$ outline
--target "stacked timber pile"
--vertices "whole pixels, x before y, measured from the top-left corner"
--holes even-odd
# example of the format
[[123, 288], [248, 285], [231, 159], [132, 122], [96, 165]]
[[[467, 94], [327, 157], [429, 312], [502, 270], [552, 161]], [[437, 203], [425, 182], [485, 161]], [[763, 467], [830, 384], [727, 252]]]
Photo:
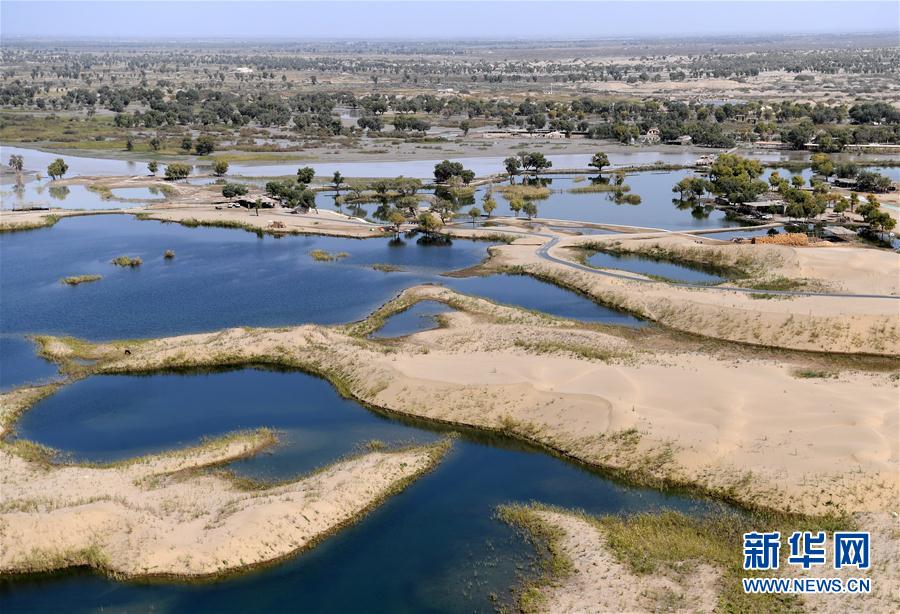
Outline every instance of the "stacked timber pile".
[[809, 239], [807, 235], [803, 233], [782, 233], [776, 235], [755, 237], [751, 240], [755, 244], [771, 244], [795, 246], [805, 246], [809, 245]]

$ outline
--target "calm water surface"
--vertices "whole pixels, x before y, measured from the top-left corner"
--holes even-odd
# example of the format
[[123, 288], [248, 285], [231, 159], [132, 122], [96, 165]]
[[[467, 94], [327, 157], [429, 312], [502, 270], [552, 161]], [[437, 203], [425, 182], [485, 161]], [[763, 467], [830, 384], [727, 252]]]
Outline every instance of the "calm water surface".
[[[56, 185], [52, 182], [28, 182], [19, 187], [12, 185], [4, 185], [0, 191], [0, 197], [3, 209], [42, 208], [55, 208], [85, 210], [117, 209], [130, 206], [135, 206], [140, 203], [126, 203], [114, 198], [104, 200], [99, 193], [89, 190], [85, 185]], [[147, 190], [147, 188], [132, 188], [136, 189]], [[123, 193], [122, 197], [130, 198]]]
[[[309, 551], [274, 567], [211, 584], [182, 585], [117, 583], [82, 571], [0, 585], [5, 612], [99, 609], [186, 611], [282, 611], [286, 604], [302, 604], [305, 612], [441, 612], [492, 611], [491, 593], [504, 601], [533, 553], [512, 530], [492, 517], [498, 504], [535, 500], [600, 513], [625, 513], [668, 508], [703, 514], [719, 509], [719, 505], [625, 485], [504, 438], [464, 432], [439, 466], [357, 523]], [[387, 442], [433, 441], [442, 431], [423, 422], [388, 420], [338, 396], [327, 384], [304, 374], [243, 370], [209, 375], [110, 376], [89, 378], [47, 399], [23, 417], [20, 434], [88, 459], [107, 460], [194, 442], [203, 434], [216, 434], [236, 428], [271, 426], [283, 432], [283, 442], [270, 453], [234, 465], [241, 475], [283, 478], [335, 459], [375, 436]]]
[[5, 391], [24, 384], [34, 384], [43, 382], [53, 378], [58, 372], [55, 365], [37, 356], [35, 344], [20, 335], [0, 334], [0, 391]]
[[698, 284], [715, 284], [724, 281], [723, 277], [698, 269], [674, 263], [633, 255], [615, 255], [603, 252], [597, 252], [588, 258], [588, 263], [592, 266], [607, 269], [618, 269], [646, 275], [660, 276], [674, 281]]
[[[51, 228], [4, 236], [0, 244], [0, 333], [68, 334], [97, 340], [134, 337], [151, 337], [221, 329], [234, 326], [275, 326], [305, 323], [335, 324], [361, 319], [408, 286], [427, 282], [444, 284], [459, 290], [568, 317], [625, 324], [633, 318], [601, 307], [587, 298], [530, 278], [501, 275], [487, 278], [459, 279], [441, 277], [441, 273], [471, 266], [484, 259], [489, 243], [455, 239], [451, 244], [432, 244], [416, 238], [359, 240], [309, 236], [261, 237], [234, 229], [192, 228], [116, 215], [64, 219]], [[99, 273], [103, 280], [75, 287], [59, 283], [64, 276]], [[315, 262], [309, 255], [314, 248], [350, 254], [337, 262]], [[109, 262], [120, 255], [141, 257], [143, 264], [135, 268], [116, 267]], [[384, 273], [371, 268], [377, 262], [399, 266], [403, 272]], [[164, 251], [172, 249], [176, 258], [164, 260]]]
[[450, 307], [442, 303], [434, 301], [421, 301], [404, 311], [390, 316], [384, 323], [372, 336], [376, 338], [392, 338], [399, 337], [436, 328], [438, 324], [435, 316], [452, 311]]

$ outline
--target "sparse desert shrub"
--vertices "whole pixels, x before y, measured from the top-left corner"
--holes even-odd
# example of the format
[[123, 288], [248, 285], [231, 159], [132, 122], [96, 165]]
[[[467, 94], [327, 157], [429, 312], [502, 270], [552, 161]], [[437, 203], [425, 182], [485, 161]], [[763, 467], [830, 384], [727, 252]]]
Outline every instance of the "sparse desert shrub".
[[61, 280], [61, 282], [67, 285], [74, 286], [84, 283], [88, 283], [100, 280], [102, 276], [94, 274], [87, 274], [89, 275], [72, 276], [66, 277]]
[[329, 262], [345, 258], [350, 255], [346, 252], [338, 252], [334, 253], [319, 249], [315, 249], [310, 252], [310, 256], [316, 261], [321, 262]]
[[142, 259], [139, 257], [119, 256], [111, 261], [111, 263], [117, 266], [126, 267], [132, 267], [132, 268], [140, 266], [142, 263]]

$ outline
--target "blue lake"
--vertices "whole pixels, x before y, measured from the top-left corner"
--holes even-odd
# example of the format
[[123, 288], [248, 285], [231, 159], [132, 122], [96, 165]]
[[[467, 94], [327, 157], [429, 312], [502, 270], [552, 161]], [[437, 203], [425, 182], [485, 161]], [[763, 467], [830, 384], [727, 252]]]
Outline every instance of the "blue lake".
[[[434, 244], [415, 238], [357, 240], [309, 236], [261, 237], [234, 229], [192, 228], [152, 221], [140, 221], [122, 214], [63, 219], [51, 228], [7, 235], [0, 242], [0, 300], [3, 310], [0, 333], [66, 334], [98, 340], [133, 337], [150, 337], [213, 330], [234, 326], [276, 326], [307, 323], [336, 324], [360, 319], [407, 287], [426, 282], [441, 283], [462, 291], [571, 318], [618, 323], [637, 322], [632, 317], [604, 308], [582, 296], [530, 278], [504, 275], [464, 279], [442, 277], [441, 273], [469, 267], [483, 260], [489, 243], [455, 239], [451, 244]], [[100, 273], [103, 280], [74, 287], [58, 283], [64, 276]], [[337, 262], [315, 262], [309, 254], [314, 248], [350, 254]], [[135, 268], [115, 267], [109, 261], [123, 255], [142, 258], [144, 264]], [[403, 271], [389, 274], [371, 269], [378, 262], [402, 267]], [[165, 250], [175, 251], [175, 259], [163, 259]]]
[[[510, 589], [531, 566], [533, 551], [510, 528], [493, 517], [498, 504], [537, 501], [601, 513], [619, 514], [665, 509], [704, 514], [722, 509], [718, 504], [625, 485], [507, 438], [464, 431], [440, 465], [351, 527], [324, 541], [316, 548], [269, 568], [216, 582], [184, 585], [119, 583], [83, 571], [0, 583], [5, 612], [52, 611], [64, 604], [67, 612], [80, 612], [98, 609], [237, 612], [282, 610], [292, 602], [311, 612], [451, 612], [492, 610], [491, 593], [508, 602]], [[434, 441], [445, 429], [421, 421], [390, 419], [339, 397], [327, 384], [304, 374], [245, 370], [205, 375], [181, 376], [172, 375], [95, 377], [78, 383], [43, 401], [23, 417], [19, 433], [86, 459], [107, 460], [196, 441], [202, 434], [218, 434], [234, 428], [269, 426], [282, 431], [283, 443], [267, 454], [233, 464], [239, 474], [267, 478], [284, 478], [335, 459], [373, 437], [387, 442]]]
[[104, 199], [100, 194], [89, 189], [83, 185], [58, 185], [53, 182], [32, 182], [25, 183], [19, 187], [12, 185], [4, 185], [0, 191], [3, 209], [44, 208], [55, 208], [85, 210], [117, 209], [136, 205], [127, 203], [114, 199]]
[[421, 301], [404, 311], [390, 316], [384, 323], [372, 336], [376, 338], [394, 338], [436, 328], [438, 324], [435, 316], [452, 311], [450, 307], [442, 303], [434, 301]]
[[0, 334], [0, 391], [5, 391], [24, 384], [34, 384], [43, 382], [53, 378], [58, 372], [55, 365], [37, 356], [35, 344], [20, 335]]
[[632, 255], [615, 255], [603, 252], [597, 252], [589, 257], [587, 261], [589, 265], [599, 268], [610, 269], [618, 269], [646, 275], [657, 276], [679, 282], [698, 284], [715, 284], [724, 281], [723, 277], [701, 270], [678, 264]]

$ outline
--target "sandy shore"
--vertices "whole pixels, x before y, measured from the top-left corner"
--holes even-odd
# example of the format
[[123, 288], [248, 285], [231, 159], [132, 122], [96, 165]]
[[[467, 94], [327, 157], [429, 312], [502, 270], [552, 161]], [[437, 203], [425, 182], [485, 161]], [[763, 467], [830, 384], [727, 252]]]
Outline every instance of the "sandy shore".
[[[0, 574], [55, 570], [85, 564], [118, 577], [160, 576], [186, 578], [214, 575], [275, 561], [311, 546], [351, 522], [436, 464], [446, 449], [446, 443], [389, 452], [375, 451], [337, 462], [299, 479], [272, 485], [246, 485], [225, 474], [199, 471], [256, 453], [276, 442], [272, 432], [261, 430], [218, 438], [197, 446], [102, 466], [56, 465], [31, 443], [14, 440], [0, 443], [0, 531]], [[0, 420], [6, 436], [16, 416], [46, 392], [40, 389], [23, 389], [0, 396]]]
[[[525, 585], [520, 593], [520, 606], [524, 611], [562, 613], [597, 612], [707, 612], [732, 611], [737, 600], [756, 611], [766, 611], [777, 604], [737, 594], [731, 584], [738, 583], [740, 577], [757, 577], [762, 574], [741, 570], [739, 541], [732, 546], [730, 536], [719, 535], [713, 527], [704, 530], [704, 521], [686, 522], [678, 517], [669, 518], [671, 534], [667, 534], [664, 521], [642, 525], [640, 520], [589, 517], [581, 513], [533, 505], [501, 508], [501, 517], [522, 529], [546, 556], [544, 576]], [[844, 595], [806, 595], [797, 598], [797, 604], [802, 610], [835, 614], [850, 611], [881, 613], [895, 612], [900, 602], [900, 542], [897, 538], [898, 521], [889, 514], [859, 514], [851, 521], [870, 533], [874, 549], [880, 554], [870, 570], [843, 569], [835, 571], [830, 565], [806, 570], [783, 563], [778, 575], [803, 578], [867, 577], [872, 580], [872, 592], [868, 594]], [[672, 535], [679, 533], [681, 524], [701, 533], [695, 543], [679, 543]], [[697, 560], [696, 555], [709, 547], [716, 548], [725, 561], [714, 555]], [[646, 547], [645, 559], [628, 550], [642, 544]], [[671, 551], [661, 557], [660, 551], [670, 539]], [[620, 542], [619, 548], [613, 547], [612, 540]], [[713, 546], [708, 540], [720, 542]]]
[[[742, 343], [822, 352], [900, 355], [900, 301], [884, 298], [812, 296], [783, 297], [767, 294], [765, 289], [751, 293], [680, 287], [664, 282], [649, 283], [594, 273], [542, 258], [533, 240], [527, 239], [493, 249], [486, 270], [510, 270], [528, 273], [584, 293], [601, 303], [623, 309], [677, 330]], [[794, 248], [785, 246], [727, 245], [705, 245], [704, 240], [660, 234], [631, 234], [628, 238], [593, 236], [574, 237], [547, 231], [561, 238], [549, 251], [550, 256], [570, 262], [578, 262], [577, 253], [570, 247], [606, 241], [617, 241], [626, 246], [644, 242], [665, 243], [670, 249], [676, 245], [726, 256], [718, 260], [748, 261], [761, 272], [751, 280], [765, 281], [777, 277], [801, 282], [800, 291], [835, 293], [897, 295], [900, 256], [891, 252], [853, 247]], [[644, 277], [627, 273], [631, 277]]]
[[716, 589], [720, 574], [716, 568], [708, 564], [699, 564], [693, 567], [691, 576], [660, 573], [652, 574], [635, 574], [625, 563], [617, 559], [607, 546], [607, 540], [598, 527], [582, 515], [537, 506], [518, 509], [527, 530], [539, 527], [543, 535], [531, 537], [545, 540], [555, 559], [557, 573], [522, 594], [520, 605], [524, 611], [575, 614], [586, 612], [712, 612], [716, 609], [718, 593]]
[[[137, 372], [169, 367], [231, 365], [261, 362], [309, 369], [329, 378], [347, 393], [378, 406], [409, 415], [507, 432], [645, 483], [691, 485], [743, 503], [808, 514], [893, 510], [900, 487], [898, 468], [898, 383], [887, 371], [858, 368], [829, 357], [739, 349], [691, 347], [654, 331], [637, 332], [577, 324], [459, 294], [436, 286], [410, 289], [367, 321], [346, 327], [304, 326], [280, 329], [235, 329], [149, 341], [92, 346], [53, 338], [42, 339], [45, 353], [73, 372]], [[362, 337], [392, 312], [424, 299], [444, 301], [459, 310], [446, 317], [447, 327], [388, 342], [369, 341]], [[92, 367], [76, 364], [75, 357], [96, 360]], [[890, 361], [879, 369], [897, 368]]]

